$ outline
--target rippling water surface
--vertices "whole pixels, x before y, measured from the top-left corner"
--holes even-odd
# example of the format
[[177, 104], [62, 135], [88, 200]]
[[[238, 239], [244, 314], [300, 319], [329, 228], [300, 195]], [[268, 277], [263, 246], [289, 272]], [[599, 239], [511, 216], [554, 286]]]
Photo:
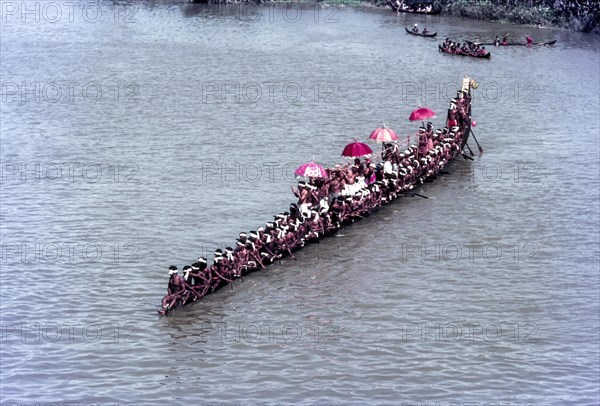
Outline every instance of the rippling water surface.
[[[387, 10], [244, 7], [209, 8], [185, 3], [101, 0], [99, 18], [65, 6], [60, 17], [41, 2], [38, 17], [4, 10], [2, 26], [1, 183], [2, 259], [1, 288], [2, 332], [0, 401], [26, 403], [59, 402], [162, 404], [326, 404], [347, 405], [420, 403], [599, 404], [599, 41], [597, 36], [446, 18], [397, 16]], [[298, 252], [298, 261], [283, 261], [164, 319], [155, 314], [165, 290], [169, 264], [184, 265], [219, 246], [232, 245], [238, 232], [257, 228], [292, 201], [293, 167], [313, 158], [327, 164], [336, 163], [343, 146], [355, 137], [362, 139], [383, 122], [405, 137], [417, 127], [406, 119], [418, 103], [438, 111], [438, 126], [465, 71], [481, 83], [474, 97], [475, 136], [485, 151], [473, 161], [455, 160], [444, 176], [418, 190], [430, 199], [405, 198], [332, 237]], [[439, 54], [436, 41], [406, 36], [403, 28], [416, 22], [438, 32], [438, 38], [486, 40], [507, 30], [515, 40], [529, 33], [538, 41], [559, 40], [554, 47], [493, 49], [490, 62]]]

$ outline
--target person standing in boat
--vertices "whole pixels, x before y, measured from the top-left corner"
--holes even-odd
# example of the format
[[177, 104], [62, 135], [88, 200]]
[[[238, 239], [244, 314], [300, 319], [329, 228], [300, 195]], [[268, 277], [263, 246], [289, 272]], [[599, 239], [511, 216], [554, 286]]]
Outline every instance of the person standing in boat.
[[534, 41], [533, 42], [533, 38], [530, 37], [528, 33], [526, 36], [526, 40], [527, 46], [531, 46], [532, 45]]
[[412, 29], [412, 32], [416, 34], [420, 33], [419, 32], [418, 25], [419, 24], [415, 23]]
[[493, 42], [493, 43], [495, 46], [499, 46], [501, 41], [500, 40], [499, 34], [498, 36], [497, 34]]
[[507, 33], [505, 33], [502, 39], [502, 43], [503, 45], [507, 45], [508, 43], [508, 38], [509, 34]]
[[308, 185], [303, 181], [298, 182], [298, 188], [297, 190], [290, 186], [292, 191], [297, 198], [298, 196], [298, 203], [297, 203], [300, 208], [300, 212], [303, 213], [308, 212], [312, 204], [311, 199], [311, 193]]
[[449, 108], [447, 117], [448, 117], [447, 127], [451, 128], [452, 127], [457, 125], [458, 124], [457, 120], [456, 99], [452, 99], [451, 103]]
[[341, 183], [341, 165], [337, 164], [331, 171], [331, 177], [329, 185], [329, 200], [328, 202], [330, 206], [336, 198], [341, 195], [343, 187]]

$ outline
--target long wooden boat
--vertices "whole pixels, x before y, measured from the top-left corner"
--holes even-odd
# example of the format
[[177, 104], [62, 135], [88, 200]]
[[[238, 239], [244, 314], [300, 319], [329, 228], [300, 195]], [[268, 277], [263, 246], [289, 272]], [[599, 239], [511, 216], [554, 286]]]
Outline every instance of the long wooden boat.
[[399, 8], [394, 2], [390, 1], [388, 1], [388, 3], [392, 9], [392, 10], [396, 12], [411, 13], [418, 14], [435, 15], [439, 15], [441, 12], [441, 7], [433, 8], [433, 6], [430, 7], [432, 7], [431, 11], [424, 11], [416, 9], [415, 8], [408, 5], [406, 5], [402, 4]]
[[529, 44], [525, 43], [502, 43], [502, 42], [497, 44], [492, 42], [493, 43], [475, 43], [475, 44], [483, 46], [548, 46], [553, 45], [558, 41], [556, 40], [552, 40], [554, 41], [545, 42], [541, 42]]
[[405, 29], [407, 33], [412, 35], [426, 37], [430, 38], [434, 38], [437, 34], [437, 31], [436, 33], [428, 34], [423, 34], [422, 32], [418, 33], [415, 33], [410, 30], [409, 29], [405, 27]]
[[455, 53], [448, 51], [450, 50], [445, 49], [440, 45], [438, 45], [438, 47], [439, 51], [445, 53], [453, 55], [465, 56], [469, 57], [485, 59], [490, 59], [491, 57], [491, 53], [489, 52], [483, 55], [475, 55], [463, 53]]
[[[463, 153], [463, 148], [467, 142], [471, 133], [471, 111], [472, 105], [471, 89], [476, 89], [478, 85], [472, 78], [465, 77], [458, 92], [463, 95], [465, 102], [463, 111], [465, 115], [462, 122], [437, 138], [433, 148], [429, 148], [426, 153], [419, 153], [419, 145], [412, 145], [405, 152], [395, 151], [396, 156], [400, 158], [398, 169], [390, 174], [385, 174], [383, 169], [379, 169], [378, 181], [372, 182], [361, 190], [336, 199], [331, 203], [331, 207], [320, 207], [319, 212], [313, 211], [311, 216], [339, 218], [339, 222], [322, 233], [308, 228], [308, 234], [304, 234], [306, 229], [299, 227], [302, 239], [295, 245], [274, 253], [261, 250], [258, 257], [267, 258], [272, 255], [270, 262], [265, 261], [265, 267], [287, 256], [309, 244], [334, 234], [340, 229], [367, 217], [382, 207], [402, 197], [411, 196], [427, 197], [413, 192], [414, 188], [426, 182], [432, 182], [440, 175], [448, 174], [444, 169], [450, 161], [460, 154], [466, 159], [474, 159]], [[197, 284], [191, 282], [174, 295], [167, 294], [164, 298], [159, 314], [166, 315], [176, 309], [200, 300], [205, 296], [228, 285], [233, 286], [237, 279], [243, 280], [243, 276], [262, 269], [252, 258], [243, 263], [235, 263], [235, 251], [226, 249], [227, 254], [210, 266], [204, 265], [198, 273]], [[283, 234], [280, 241], [286, 241], [285, 232], [293, 233], [298, 224], [311, 224], [298, 214], [296, 219], [288, 212], [274, 216], [277, 220], [270, 225], [272, 235]], [[335, 202], [340, 199], [347, 201], [348, 214], [343, 216], [335, 209]], [[238, 271], [229, 265], [230, 272], [222, 276], [219, 272], [224, 261], [232, 261]], [[242, 236], [235, 245], [249, 246], [256, 250], [252, 242], [241, 243]], [[258, 242], [257, 237], [261, 231], [260, 227], [255, 233], [252, 241]], [[191, 265], [192, 270], [199, 269], [200, 261]], [[173, 278], [181, 278], [173, 271], [174, 276], [170, 276], [169, 284]], [[164, 303], [170, 303], [165, 308]], [[363, 203], [356, 203], [364, 199]], [[296, 204], [292, 203], [290, 209]]]

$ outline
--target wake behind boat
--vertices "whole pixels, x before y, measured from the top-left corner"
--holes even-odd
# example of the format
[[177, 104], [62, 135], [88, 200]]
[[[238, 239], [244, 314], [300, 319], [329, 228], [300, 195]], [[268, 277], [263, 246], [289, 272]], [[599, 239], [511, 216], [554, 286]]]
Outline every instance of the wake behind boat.
[[[213, 263], [209, 266], [205, 257], [199, 257], [197, 261], [183, 267], [183, 276], [179, 276], [177, 267], [173, 265], [169, 268], [169, 281], [159, 314], [166, 315], [175, 309], [200, 300], [205, 296], [227, 285], [233, 286], [236, 280], [250, 273], [263, 269], [287, 256], [296, 259], [292, 253], [311, 243], [336, 233], [343, 227], [365, 218], [375, 211], [401, 197], [427, 197], [410, 191], [425, 182], [431, 182], [441, 175], [448, 174], [444, 169], [451, 160], [460, 154], [466, 159], [474, 160], [463, 151], [471, 134], [471, 89], [476, 89], [478, 85], [473, 79], [465, 76], [456, 97], [451, 100], [444, 128], [434, 131], [431, 123], [421, 127], [412, 144], [409, 135], [404, 146], [394, 132], [384, 126], [373, 131], [369, 139], [383, 144], [380, 163], [371, 162], [372, 150], [368, 145], [357, 141], [346, 146], [341, 155], [354, 158], [354, 164], [338, 165], [326, 169], [313, 161], [299, 167], [294, 173], [309, 180], [299, 182], [297, 190], [291, 189], [299, 199], [297, 203], [290, 204], [289, 211], [275, 215], [273, 220], [249, 233], [241, 232], [233, 248], [215, 249]], [[426, 108], [419, 108], [410, 115], [409, 121], [422, 121], [435, 116], [435, 112]]]
[[405, 29], [407, 33], [412, 35], [426, 37], [430, 38], [434, 38], [437, 34], [437, 32], [435, 33], [429, 33], [425, 34], [421, 32], [418, 32], [416, 33], [410, 30], [409, 30], [406, 26]]

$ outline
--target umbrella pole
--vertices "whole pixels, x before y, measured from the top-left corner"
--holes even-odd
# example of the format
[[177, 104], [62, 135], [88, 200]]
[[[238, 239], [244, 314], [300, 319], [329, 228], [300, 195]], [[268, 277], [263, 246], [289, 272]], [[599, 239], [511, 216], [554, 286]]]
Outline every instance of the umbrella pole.
[[419, 152], [420, 136], [417, 136], [417, 140], [416, 147], [415, 157], [418, 163]]

